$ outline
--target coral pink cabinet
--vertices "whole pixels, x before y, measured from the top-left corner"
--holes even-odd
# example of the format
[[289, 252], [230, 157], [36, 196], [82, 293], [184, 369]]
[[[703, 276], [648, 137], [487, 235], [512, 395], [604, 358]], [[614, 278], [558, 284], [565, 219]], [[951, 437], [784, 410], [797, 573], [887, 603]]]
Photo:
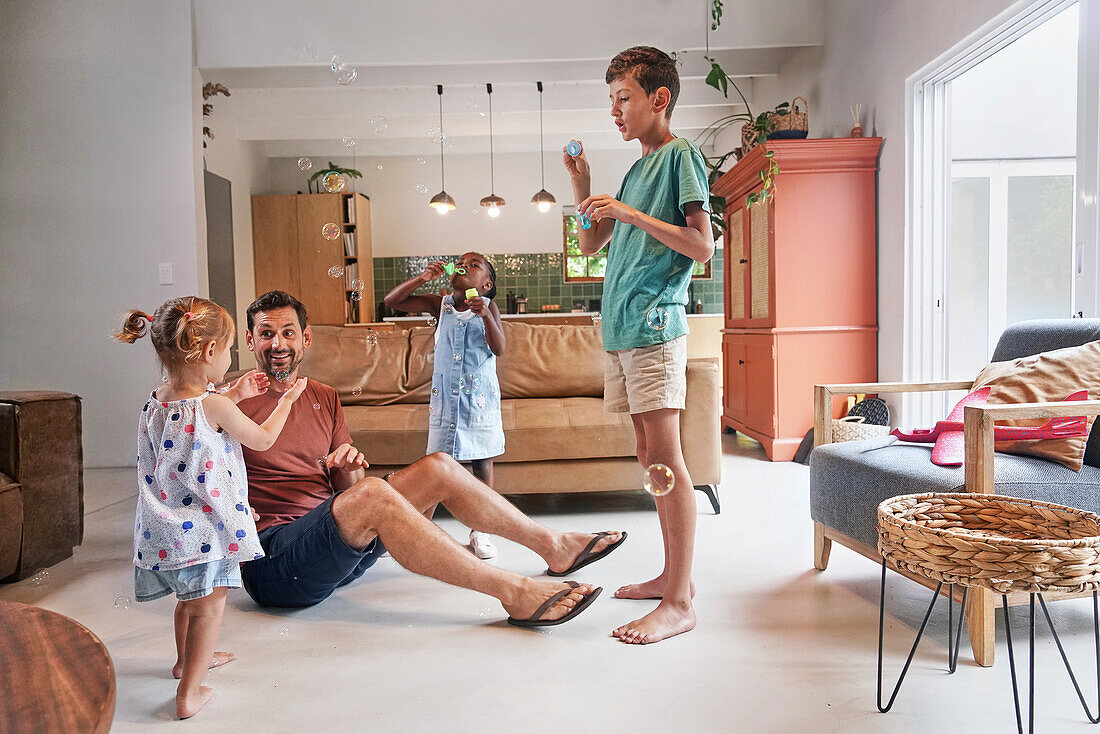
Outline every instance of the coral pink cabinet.
[[[791, 460], [804, 434], [813, 426], [813, 386], [817, 384], [877, 381], [876, 174], [881, 137], [771, 141], [754, 149], [713, 185], [713, 192], [726, 198], [725, 325], [723, 332], [723, 425], [762, 442], [771, 460]], [[746, 196], [761, 189], [767, 151], [772, 151], [780, 172], [774, 175], [775, 195], [767, 204], [746, 205]]]

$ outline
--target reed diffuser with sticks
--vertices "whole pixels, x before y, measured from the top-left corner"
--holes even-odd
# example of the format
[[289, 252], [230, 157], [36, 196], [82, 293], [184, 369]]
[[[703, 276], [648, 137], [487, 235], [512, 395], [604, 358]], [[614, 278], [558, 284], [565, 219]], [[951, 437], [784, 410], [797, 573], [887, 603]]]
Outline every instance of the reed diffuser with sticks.
[[860, 124], [862, 108], [862, 104], [857, 104], [850, 107], [853, 121], [853, 126], [850, 132], [850, 137], [857, 138], [863, 137], [863, 129]]

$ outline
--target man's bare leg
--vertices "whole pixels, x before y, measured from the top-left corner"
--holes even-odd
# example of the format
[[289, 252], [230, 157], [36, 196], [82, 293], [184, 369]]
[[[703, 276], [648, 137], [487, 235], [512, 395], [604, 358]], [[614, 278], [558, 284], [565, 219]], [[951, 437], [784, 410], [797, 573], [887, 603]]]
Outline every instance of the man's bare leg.
[[[389, 484], [421, 511], [441, 502], [457, 520], [471, 529], [500, 536], [529, 548], [545, 560], [552, 571], [561, 572], [569, 568], [593, 537], [593, 533], [564, 533], [553, 530], [531, 520], [500, 495], [475, 478], [449, 455], [436, 452], [389, 476]], [[621, 531], [610, 531], [608, 535], [599, 539], [592, 550], [596, 553], [621, 539]]]
[[691, 571], [693, 559], [696, 511], [691, 479], [683, 458], [679, 435], [679, 410], [661, 409], [642, 413], [640, 417], [645, 435], [646, 462], [666, 464], [675, 475], [675, 489], [667, 495], [656, 498], [667, 560], [663, 597], [656, 609], [643, 617], [614, 630], [613, 635], [624, 642], [638, 644], [652, 643], [693, 629], [696, 623], [692, 602]]
[[[669, 570], [669, 556], [670, 542], [668, 536], [667, 508], [665, 503], [657, 503], [657, 510], [662, 533], [664, 561], [662, 572], [656, 577], [644, 582], [625, 585], [619, 588], [614, 594], [615, 598], [642, 600], [663, 598], [667, 582]], [[636, 441], [638, 449], [637, 456], [642, 467], [647, 467], [654, 463], [647, 460], [647, 454], [644, 428], [641, 414], [631, 414], [636, 433]], [[695, 597], [695, 586], [692, 580], [691, 587], [691, 596]]]
[[[383, 480], [371, 477], [362, 480], [337, 496], [332, 505], [332, 514], [342, 538], [353, 547], [364, 548], [377, 536], [395, 560], [408, 570], [454, 585], [484, 593], [498, 599], [510, 616], [519, 619], [529, 618], [544, 601], [568, 586], [563, 583], [536, 580], [499, 569], [472, 556], [422, 513], [430, 505], [416, 506]], [[551, 620], [561, 618], [595, 588], [583, 583], [544, 614], [543, 619]]]

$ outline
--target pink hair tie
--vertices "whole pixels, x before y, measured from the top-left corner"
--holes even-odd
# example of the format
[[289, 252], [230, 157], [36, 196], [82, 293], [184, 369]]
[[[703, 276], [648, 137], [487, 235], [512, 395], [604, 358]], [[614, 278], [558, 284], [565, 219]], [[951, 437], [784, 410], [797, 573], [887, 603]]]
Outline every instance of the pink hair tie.
[[153, 317], [148, 314], [140, 314], [150, 323], [154, 322], [153, 321]]
[[195, 316], [192, 312], [188, 311], [189, 312], [185, 312], [184, 317], [189, 321], [194, 320]]

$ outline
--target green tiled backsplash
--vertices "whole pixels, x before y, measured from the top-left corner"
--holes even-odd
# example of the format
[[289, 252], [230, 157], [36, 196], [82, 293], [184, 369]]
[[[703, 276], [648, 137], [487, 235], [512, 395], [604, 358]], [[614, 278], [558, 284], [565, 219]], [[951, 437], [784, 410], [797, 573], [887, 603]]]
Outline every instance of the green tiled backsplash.
[[[543, 305], [560, 304], [562, 313], [570, 311], [574, 302], [581, 301], [587, 306], [590, 299], [602, 299], [603, 282], [565, 283], [563, 273], [563, 253], [538, 253], [534, 254], [497, 254], [488, 256], [497, 272], [497, 304], [501, 311], [505, 311], [506, 295], [509, 290], [528, 298], [527, 309], [529, 313], [539, 313]], [[402, 282], [421, 273], [430, 261], [439, 259], [456, 260], [460, 253], [439, 256], [391, 257], [374, 258], [374, 283], [375, 303], [379, 303], [392, 288]], [[723, 250], [716, 250], [712, 263], [712, 277], [708, 279], [693, 279], [692, 292], [694, 298], [702, 301], [704, 313], [721, 313], [723, 308]], [[442, 278], [424, 285], [420, 292], [438, 292], [447, 285], [446, 279]]]

